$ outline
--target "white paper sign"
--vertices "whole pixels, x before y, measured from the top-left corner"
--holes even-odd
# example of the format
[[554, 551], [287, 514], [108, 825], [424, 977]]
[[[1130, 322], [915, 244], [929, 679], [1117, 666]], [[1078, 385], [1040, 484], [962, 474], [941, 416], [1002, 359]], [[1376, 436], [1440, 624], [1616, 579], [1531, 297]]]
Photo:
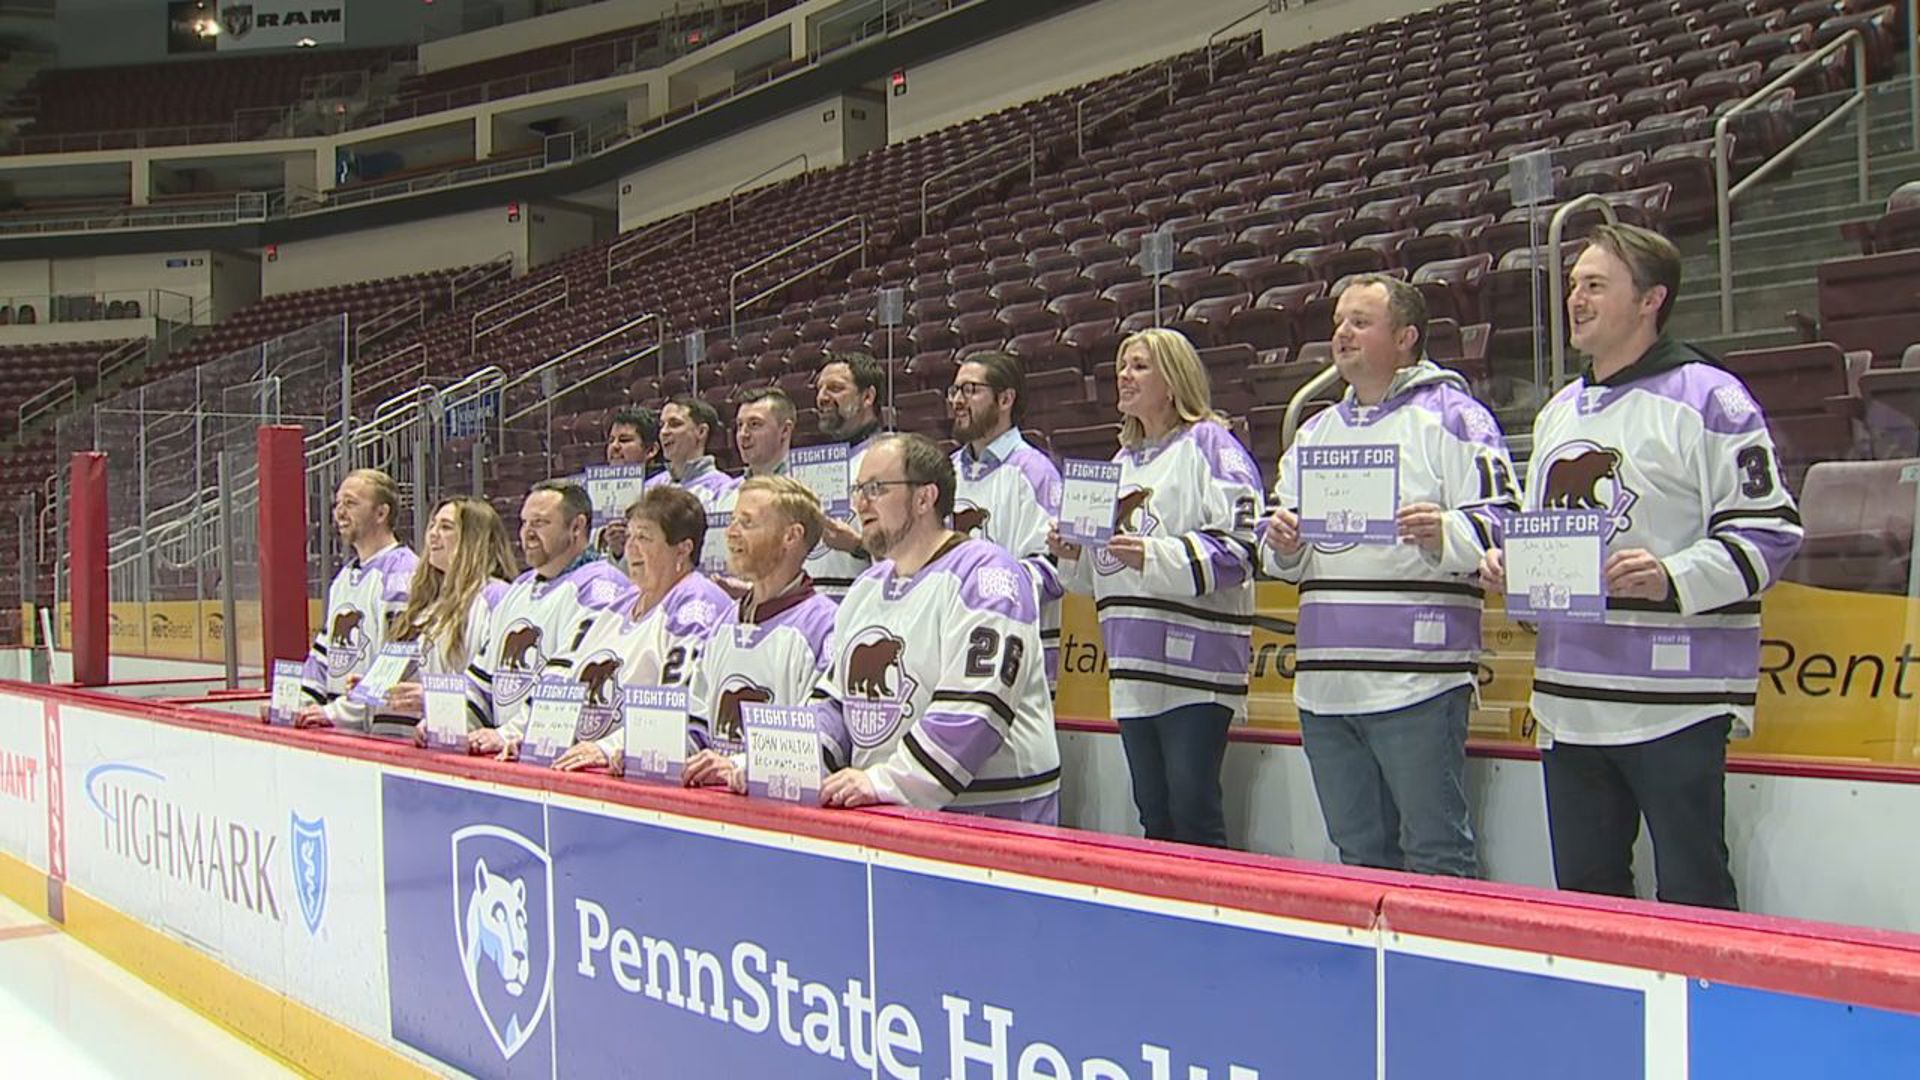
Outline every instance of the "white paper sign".
[[824, 511], [830, 516], [843, 519], [851, 510], [850, 488], [851, 484], [849, 448], [844, 442], [792, 449], [789, 461], [789, 474], [816, 494], [821, 501]]
[[624, 688], [625, 774], [627, 778], [679, 782], [686, 763], [688, 712], [688, 697], [685, 687], [631, 686]]
[[732, 520], [732, 511], [717, 511], [709, 509], [707, 513], [708, 527], [703, 539], [699, 569], [710, 576], [725, 573], [727, 569], [727, 556], [726, 532]]
[[596, 527], [623, 519], [627, 509], [639, 499], [644, 489], [646, 466], [642, 464], [619, 464], [615, 465], [589, 465], [585, 470], [584, 483], [594, 510], [593, 520]]
[[1060, 534], [1068, 541], [1089, 546], [1103, 546], [1113, 537], [1121, 470], [1120, 463], [1066, 458], [1062, 463], [1062, 494], [1060, 516]]
[[746, 734], [748, 795], [803, 804], [817, 804], [824, 776], [816, 722], [811, 708], [750, 703], [741, 706], [743, 727]]
[[518, 754], [520, 760], [548, 766], [574, 744], [579, 715], [586, 700], [587, 685], [573, 680], [549, 677], [540, 679], [534, 686], [529, 701], [527, 726]]
[[1303, 542], [1323, 544], [1395, 544], [1399, 538], [1395, 518], [1399, 502], [1398, 446], [1387, 445], [1302, 446], [1296, 457], [1300, 478], [1300, 534]]
[[1607, 516], [1596, 511], [1532, 511], [1507, 516], [1504, 526], [1504, 555], [1507, 577], [1507, 607], [1510, 618], [1534, 621], [1555, 620], [1602, 620], [1606, 609], [1603, 572]]
[[466, 678], [460, 675], [426, 674], [421, 679], [424, 698], [424, 727], [427, 745], [434, 749], [464, 752], [468, 746], [466, 687]]
[[303, 664], [293, 661], [277, 660], [273, 662], [270, 702], [268, 713], [269, 723], [278, 726], [292, 726], [303, 702], [301, 679]]
[[350, 702], [376, 709], [383, 705], [386, 697], [393, 687], [404, 681], [417, 667], [419, 656], [419, 641], [389, 642], [383, 645], [367, 672], [347, 695]]

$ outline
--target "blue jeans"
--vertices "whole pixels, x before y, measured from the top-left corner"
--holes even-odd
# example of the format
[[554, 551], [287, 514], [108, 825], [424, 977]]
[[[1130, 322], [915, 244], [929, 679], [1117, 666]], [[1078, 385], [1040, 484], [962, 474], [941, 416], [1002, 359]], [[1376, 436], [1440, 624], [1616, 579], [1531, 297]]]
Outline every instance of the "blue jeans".
[[1119, 725], [1141, 823], [1148, 838], [1220, 847], [1228, 847], [1220, 777], [1232, 714], [1225, 705], [1187, 705], [1150, 717], [1120, 720]]
[[1379, 713], [1343, 715], [1301, 711], [1303, 742], [1329, 835], [1345, 864], [1471, 878], [1480, 872], [1464, 786], [1466, 737], [1472, 689], [1462, 686], [1406, 708]]

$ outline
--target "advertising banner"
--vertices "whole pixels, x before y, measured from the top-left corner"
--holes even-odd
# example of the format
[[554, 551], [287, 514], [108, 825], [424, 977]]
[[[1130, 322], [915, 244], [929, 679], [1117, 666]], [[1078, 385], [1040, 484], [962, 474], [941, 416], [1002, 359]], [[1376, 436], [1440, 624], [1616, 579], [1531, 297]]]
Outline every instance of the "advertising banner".
[[218, 7], [219, 26], [218, 47], [220, 51], [296, 47], [308, 45], [340, 45], [346, 42], [346, 0], [247, 0], [243, 2], [220, 0]]
[[46, 710], [39, 699], [0, 694], [0, 850], [42, 871], [48, 870], [48, 772]]

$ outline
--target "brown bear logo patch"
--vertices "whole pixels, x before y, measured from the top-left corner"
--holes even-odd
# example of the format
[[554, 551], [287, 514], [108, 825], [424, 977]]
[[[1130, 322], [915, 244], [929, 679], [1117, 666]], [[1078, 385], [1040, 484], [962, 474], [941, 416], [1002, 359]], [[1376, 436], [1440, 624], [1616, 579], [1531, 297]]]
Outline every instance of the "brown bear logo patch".
[[714, 720], [715, 736], [720, 739], [735, 742], [743, 739], [743, 705], [752, 703], [771, 704], [773, 697], [770, 691], [757, 685], [749, 684], [722, 691]]
[[356, 643], [354, 636], [360, 629], [365, 616], [363, 612], [353, 608], [347, 608], [338, 612], [334, 617], [330, 631], [329, 642], [331, 646], [348, 647]]
[[1602, 479], [1619, 482], [1620, 451], [1611, 449], [1594, 449], [1555, 462], [1548, 470], [1542, 508], [1578, 510], [1584, 509], [1609, 510], [1610, 504], [1600, 498], [1596, 490]]
[[579, 670], [578, 681], [587, 685], [586, 705], [603, 706], [615, 704], [614, 695], [618, 688], [617, 678], [621, 661], [615, 656], [588, 663]]
[[972, 535], [985, 526], [990, 518], [990, 512], [984, 508], [972, 506], [955, 508], [953, 515], [953, 531], [968, 535]]
[[539, 627], [531, 625], [522, 625], [510, 630], [505, 638], [501, 652], [501, 664], [504, 669], [514, 671], [527, 671], [536, 668], [539, 658], [539, 647], [542, 635]]
[[905, 645], [898, 637], [886, 636], [853, 646], [848, 663], [848, 693], [876, 700], [894, 698], [895, 692], [888, 680], [888, 671], [898, 663]]
[[1117, 506], [1115, 520], [1115, 533], [1126, 534], [1137, 532], [1139, 528], [1136, 518], [1145, 508], [1153, 493], [1151, 488], [1138, 488], [1120, 497]]

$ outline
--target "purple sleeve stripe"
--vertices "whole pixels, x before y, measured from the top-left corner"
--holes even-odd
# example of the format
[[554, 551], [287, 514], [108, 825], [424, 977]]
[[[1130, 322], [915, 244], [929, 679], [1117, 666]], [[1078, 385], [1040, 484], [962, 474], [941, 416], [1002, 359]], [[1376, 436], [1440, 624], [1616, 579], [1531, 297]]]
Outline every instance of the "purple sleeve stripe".
[[[1246, 581], [1251, 572], [1248, 549], [1240, 539], [1229, 534], [1211, 531], [1185, 534], [1181, 539], [1187, 548], [1193, 571], [1196, 597], [1212, 591], [1234, 587]], [[1204, 575], [1207, 564], [1211, 567], [1213, 580], [1211, 590], [1207, 585]], [[1206, 548], [1203, 556], [1200, 548]]]
[[1802, 539], [1798, 534], [1777, 529], [1755, 528], [1727, 528], [1714, 531], [1712, 535], [1724, 544], [1730, 538], [1734, 538], [1758, 550], [1768, 569], [1768, 580], [1776, 580], [1800, 548]]
[[902, 743], [916, 763], [921, 769], [931, 776], [952, 796], [959, 796], [965, 789], [965, 783], [954, 776], [937, 761], [933, 757], [922, 745], [915, 735], [914, 731], [910, 730], [903, 736]]

